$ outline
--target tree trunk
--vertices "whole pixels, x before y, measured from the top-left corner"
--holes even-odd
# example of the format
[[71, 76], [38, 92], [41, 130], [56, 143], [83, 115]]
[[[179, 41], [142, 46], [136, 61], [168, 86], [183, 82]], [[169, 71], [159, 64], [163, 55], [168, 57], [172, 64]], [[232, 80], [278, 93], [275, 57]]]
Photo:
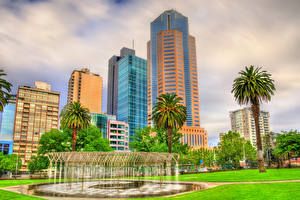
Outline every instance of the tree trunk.
[[72, 150], [73, 152], [76, 151], [75, 146], [76, 146], [77, 134], [77, 129], [73, 129], [72, 142]]
[[256, 136], [257, 150], [257, 156], [259, 172], [266, 172], [263, 155], [262, 146], [260, 131], [259, 120], [260, 112], [259, 101], [257, 97], [252, 103], [251, 108], [252, 106], [252, 112], [255, 123]]
[[167, 129], [168, 139], [168, 145], [169, 153], [172, 153], [172, 134], [173, 130], [172, 127], [168, 127]]

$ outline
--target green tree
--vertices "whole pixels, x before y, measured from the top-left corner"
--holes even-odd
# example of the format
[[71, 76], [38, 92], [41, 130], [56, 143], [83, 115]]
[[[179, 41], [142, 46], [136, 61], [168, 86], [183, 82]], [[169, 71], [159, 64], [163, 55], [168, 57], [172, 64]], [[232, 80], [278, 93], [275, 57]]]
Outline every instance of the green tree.
[[235, 132], [230, 131], [222, 137], [222, 141], [219, 144], [216, 152], [217, 154], [217, 160], [218, 164], [222, 165], [231, 164], [236, 169], [240, 167], [240, 161], [245, 159], [249, 161], [255, 158], [256, 151], [254, 147], [251, 145], [249, 141], [247, 141], [243, 138], [241, 138], [239, 133], [235, 133]]
[[95, 126], [90, 126], [86, 129], [83, 129], [78, 132], [78, 136], [76, 146], [76, 151], [95, 152], [95, 151], [102, 152], [113, 151], [113, 150], [110, 146], [110, 144], [108, 140], [103, 138], [102, 133], [98, 133], [101, 131]]
[[284, 131], [276, 137], [276, 148], [274, 152], [277, 156], [278, 155], [282, 157], [286, 157], [287, 155], [289, 162], [289, 167], [291, 166], [290, 161], [291, 155], [298, 156], [300, 155], [300, 133], [296, 130], [291, 130], [288, 132]]
[[62, 118], [61, 121], [61, 125], [63, 128], [67, 127], [73, 130], [72, 141], [72, 151], [75, 151], [76, 146], [77, 134], [78, 130], [85, 129], [89, 126], [91, 118], [89, 114], [89, 110], [81, 106], [82, 105], [78, 102], [74, 102], [74, 103], [67, 104], [63, 109], [60, 116]]
[[274, 82], [271, 78], [271, 74], [268, 73], [260, 68], [255, 68], [252, 66], [248, 67], [245, 67], [245, 70], [240, 71], [239, 74], [240, 76], [234, 80], [233, 88], [231, 92], [234, 93], [234, 96], [237, 102], [241, 105], [250, 103], [255, 123], [256, 136], [257, 146], [257, 157], [259, 169], [260, 172], [266, 172], [264, 162], [262, 146], [259, 123], [260, 107], [260, 102], [265, 101], [271, 101], [271, 95], [273, 95], [275, 90]]
[[[136, 133], [132, 138], [132, 142], [130, 142], [130, 147], [135, 149], [136, 151], [141, 152], [168, 152], [168, 139], [165, 139], [168, 137], [166, 131], [162, 129], [158, 129], [149, 127], [145, 127], [144, 129], [139, 129], [141, 130], [136, 131]], [[181, 134], [176, 130], [173, 131], [171, 142], [172, 141], [173, 148], [176, 152], [181, 154], [185, 154], [189, 151], [189, 147], [185, 144], [180, 143]]]
[[[6, 79], [0, 78], [0, 112], [3, 112], [3, 110], [8, 101], [9, 97], [10, 99], [10, 94], [9, 94], [11, 91], [12, 84], [5, 80]], [[0, 77], [5, 76], [8, 74], [4, 73], [4, 70], [0, 69]]]
[[190, 151], [186, 154], [181, 156], [180, 161], [181, 164], [192, 164], [196, 166], [199, 166], [200, 164], [200, 160], [204, 161], [203, 162], [202, 165], [208, 167], [212, 167], [214, 164], [214, 153], [213, 151], [203, 147], [199, 148], [201, 149], [197, 149]]
[[154, 130], [153, 128], [149, 127], [144, 127], [146, 128], [137, 130], [135, 135], [133, 136], [132, 137], [132, 142], [129, 143], [130, 147], [135, 149], [136, 151], [141, 152], [151, 152], [151, 147], [153, 147], [157, 142], [158, 144], [157, 137], [152, 137], [151, 134], [153, 134]]
[[39, 141], [39, 147], [37, 153], [39, 155], [43, 155], [47, 153], [54, 152], [67, 152], [71, 151], [72, 147], [71, 148], [72, 135], [71, 130], [67, 128], [64, 128], [63, 131], [58, 130], [56, 129], [52, 129], [48, 132], [42, 135]]
[[[64, 128], [62, 131], [55, 129], [49, 131], [42, 135], [39, 142], [39, 146], [38, 151], [36, 156], [31, 157], [31, 161], [28, 164], [28, 168], [31, 173], [44, 169], [48, 168], [49, 164], [49, 160], [46, 154], [50, 152], [68, 152], [72, 151], [72, 136], [73, 132], [72, 129]], [[76, 151], [83, 151], [87, 152], [98, 151], [113, 151], [113, 149], [111, 148], [108, 140], [103, 138], [98, 127], [90, 125], [87, 129], [82, 129], [78, 131], [78, 136], [75, 148]]]
[[18, 172], [22, 165], [22, 162], [20, 158], [16, 155], [15, 154], [3, 155], [3, 152], [0, 152], [0, 176], [5, 172], [10, 172], [14, 173], [16, 171], [16, 167]]
[[166, 93], [168, 94], [163, 94], [158, 97], [157, 100], [158, 100], [156, 104], [153, 109], [152, 116], [152, 120], [154, 121], [155, 125], [158, 129], [162, 129], [167, 130], [168, 138], [168, 148], [170, 154], [172, 151], [172, 134], [175, 128], [176, 129], [180, 129], [184, 124], [186, 120], [187, 115], [186, 112], [186, 107], [181, 104], [182, 98], [177, 96], [176, 94], [172, 94]]
[[27, 168], [28, 168], [30, 173], [33, 174], [37, 171], [40, 171], [44, 169], [47, 169], [50, 163], [48, 157], [40, 155], [36, 156], [32, 156], [31, 159], [31, 160], [32, 161], [28, 162]]

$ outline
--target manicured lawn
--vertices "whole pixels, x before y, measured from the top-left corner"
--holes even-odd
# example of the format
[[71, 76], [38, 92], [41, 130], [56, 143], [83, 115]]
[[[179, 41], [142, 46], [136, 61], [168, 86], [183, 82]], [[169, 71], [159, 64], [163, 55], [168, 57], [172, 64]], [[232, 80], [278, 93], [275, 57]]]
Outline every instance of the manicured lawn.
[[[263, 183], [259, 184], [240, 184], [224, 185], [209, 189], [185, 194], [176, 196], [168, 197], [153, 198], [149, 198], [149, 199], [159, 200], [164, 199], [193, 200], [199, 199], [212, 200], [233, 200], [231, 199], [238, 200], [267, 200], [265, 199], [274, 200], [293, 200], [300, 199], [300, 183]], [[139, 200], [146, 200], [144, 197]]]
[[33, 199], [34, 200], [39, 200], [43, 198], [34, 197], [25, 195], [12, 192], [3, 190], [0, 190], [0, 199], [3, 200], [29, 200]]
[[6, 187], [19, 185], [30, 184], [39, 183], [46, 182], [50, 182], [54, 180], [44, 179], [32, 179], [30, 180], [0, 180], [0, 188], [2, 187]]
[[[271, 183], [249, 184], [240, 184], [224, 185], [209, 189], [171, 197], [155, 198], [156, 199], [256, 199], [254, 200], [263, 199], [300, 199], [300, 182], [296, 183]], [[233, 171], [210, 173], [183, 175], [178, 176], [178, 180], [183, 181], [215, 182], [222, 182], [263, 181], [286, 180], [300, 180], [300, 169], [270, 169], [265, 173], [259, 173], [258, 170], [249, 170]], [[35, 180], [0, 180], [0, 188], [19, 185], [53, 181], [54, 180], [47, 180], [43, 179], [41, 180], [37, 179]], [[0, 190], [0, 199], [40, 199], [3, 190]], [[175, 177], [165, 177], [166, 180], [175, 180]], [[160, 179], [157, 177], [148, 177], [145, 179]]]
[[[242, 182], [261, 181], [265, 181], [288, 180], [300, 180], [300, 168], [293, 168], [291, 169], [269, 169], [268, 168], [267, 173], [259, 173], [258, 170], [251, 170], [229, 171], [223, 172], [207, 173], [193, 174], [183, 175], [179, 175], [178, 180], [181, 181], [187, 181], [210, 182]], [[165, 180], [176, 180], [176, 177], [164, 177]], [[147, 177], [144, 179], [159, 179], [159, 177]]]

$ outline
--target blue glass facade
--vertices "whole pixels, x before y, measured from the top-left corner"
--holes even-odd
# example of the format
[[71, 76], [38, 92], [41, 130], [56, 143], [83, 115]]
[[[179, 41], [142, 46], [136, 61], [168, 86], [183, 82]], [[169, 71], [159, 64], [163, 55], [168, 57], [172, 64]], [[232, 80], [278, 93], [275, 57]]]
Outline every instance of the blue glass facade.
[[10, 154], [12, 153], [13, 141], [13, 133], [15, 116], [16, 102], [16, 97], [14, 94], [9, 100], [7, 105], [5, 106], [2, 114], [2, 118], [0, 136], [0, 151], [7, 153], [7, 147], [8, 149], [8, 153]]
[[4, 155], [11, 154], [12, 154], [13, 148], [13, 141], [0, 141], [0, 152], [3, 152]]
[[101, 131], [99, 132], [103, 134], [103, 138], [107, 138], [107, 121], [110, 120], [116, 120], [116, 117], [113, 115], [100, 114], [90, 113], [91, 117], [91, 125], [97, 126], [100, 130]]
[[133, 55], [128, 55], [122, 59], [119, 63], [118, 80], [118, 99], [117, 120], [125, 122], [129, 124], [129, 131], [130, 137], [134, 135], [136, 129], [146, 127], [147, 123], [147, 62], [146, 60]]
[[156, 104], [157, 95], [158, 91], [157, 76], [157, 36], [161, 31], [174, 30], [180, 31], [182, 34], [183, 49], [184, 59], [183, 61], [184, 65], [184, 72], [185, 90], [187, 113], [187, 126], [193, 126], [193, 118], [192, 105], [191, 84], [190, 69], [191, 69], [190, 65], [189, 54], [190, 54], [189, 49], [189, 35], [188, 18], [177, 12], [173, 10], [170, 10], [163, 13], [151, 23], [150, 29], [151, 29], [150, 53], [151, 75], [152, 73], [151, 80], [151, 85], [152, 89], [151, 93], [152, 97], [152, 107]]

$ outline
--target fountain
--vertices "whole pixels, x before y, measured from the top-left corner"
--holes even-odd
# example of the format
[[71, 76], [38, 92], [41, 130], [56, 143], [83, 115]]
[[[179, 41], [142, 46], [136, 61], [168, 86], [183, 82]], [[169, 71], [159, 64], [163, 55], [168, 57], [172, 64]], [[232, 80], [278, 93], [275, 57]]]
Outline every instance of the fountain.
[[[48, 173], [49, 178], [54, 178], [53, 183], [46, 183], [33, 185], [29, 188], [39, 195], [67, 197], [102, 198], [131, 198], [169, 195], [193, 190], [202, 188], [196, 184], [184, 184], [177, 182], [163, 181], [163, 176], [169, 176], [174, 173], [178, 176], [178, 164], [179, 154], [160, 153], [148, 152], [56, 152], [47, 154], [50, 161], [50, 167]], [[148, 176], [156, 176], [161, 178], [157, 181], [142, 180]]]

